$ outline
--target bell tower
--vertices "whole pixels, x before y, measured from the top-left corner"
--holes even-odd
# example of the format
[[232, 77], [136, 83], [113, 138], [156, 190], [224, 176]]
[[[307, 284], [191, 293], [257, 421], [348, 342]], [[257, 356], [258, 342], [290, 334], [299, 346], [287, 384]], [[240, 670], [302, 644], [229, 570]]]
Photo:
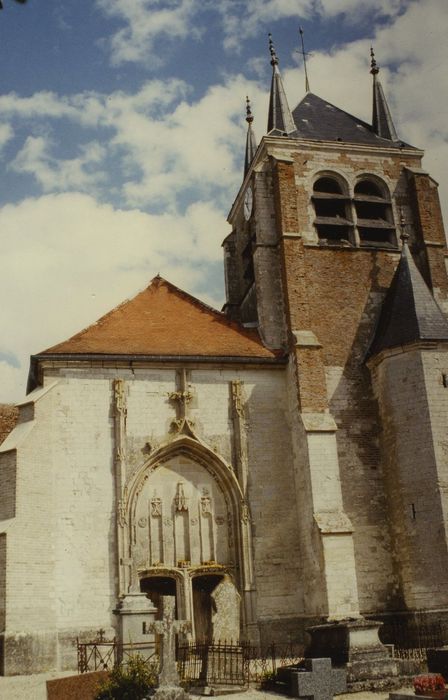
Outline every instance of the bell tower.
[[[395, 555], [409, 540], [396, 534], [401, 511], [389, 493], [393, 482], [386, 474], [393, 442], [389, 430], [401, 431], [400, 419], [387, 428], [388, 413], [381, 391], [397, 392], [399, 387], [373, 381], [366, 360], [386, 296], [402, 256], [399, 222], [403, 215], [409, 237], [406, 253], [443, 320], [448, 307], [448, 280], [445, 265], [447, 250], [436, 183], [422, 167], [422, 151], [399, 138], [379, 77], [379, 69], [372, 49], [373, 109], [371, 125], [351, 115], [308, 90], [297, 106], [290, 111], [279, 68], [279, 61], [270, 36], [272, 76], [267, 132], [255, 150], [249, 119], [244, 179], [228, 217], [233, 230], [224, 242], [228, 315], [244, 324], [257, 327], [265, 345], [288, 355], [290, 421], [295, 447], [295, 482], [304, 582], [304, 606], [310, 618], [331, 620], [416, 609], [418, 596], [409, 579], [409, 557]], [[431, 608], [431, 585], [427, 585], [419, 608]], [[427, 473], [440, 474], [441, 465], [427, 468]], [[438, 351], [446, 340], [437, 337]], [[440, 517], [446, 508], [438, 504]], [[418, 423], [418, 410], [411, 418]]]

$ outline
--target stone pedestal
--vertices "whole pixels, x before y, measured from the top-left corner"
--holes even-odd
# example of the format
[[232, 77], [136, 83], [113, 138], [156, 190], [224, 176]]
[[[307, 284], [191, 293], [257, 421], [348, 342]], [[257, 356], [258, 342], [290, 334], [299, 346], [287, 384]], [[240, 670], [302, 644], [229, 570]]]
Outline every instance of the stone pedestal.
[[379, 641], [378, 630], [382, 623], [361, 618], [353, 620], [344, 620], [311, 627], [307, 629], [311, 637], [311, 641], [305, 652], [306, 657], [317, 658], [330, 657], [334, 666], [345, 666], [347, 670], [347, 681], [349, 685], [363, 685], [367, 687], [373, 683], [396, 678], [399, 673], [397, 662], [389, 657], [386, 647]]
[[151, 630], [151, 626], [154, 622], [157, 611], [152, 602], [144, 593], [128, 593], [119, 603], [115, 612], [119, 617], [119, 639], [122, 644], [131, 644], [135, 647], [135, 651], [146, 657], [152, 656], [155, 649], [155, 641], [154, 634]]

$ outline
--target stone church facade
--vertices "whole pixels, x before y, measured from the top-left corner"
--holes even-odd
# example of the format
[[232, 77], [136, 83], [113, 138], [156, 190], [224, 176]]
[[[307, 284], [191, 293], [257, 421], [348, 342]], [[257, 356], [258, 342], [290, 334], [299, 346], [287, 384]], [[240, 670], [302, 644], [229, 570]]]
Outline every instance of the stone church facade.
[[0, 446], [0, 646], [2, 674], [75, 666], [75, 637], [92, 638], [101, 627], [110, 636], [120, 631], [120, 617], [129, 600], [149, 598], [157, 609], [161, 594], [175, 595], [178, 618], [191, 620], [193, 639], [247, 638], [255, 642], [304, 638], [304, 630], [312, 623], [368, 617], [385, 621], [422, 611], [429, 617], [445, 618], [448, 607], [448, 443], [446, 425], [448, 410], [448, 300], [447, 253], [436, 183], [421, 167], [422, 152], [398, 139], [372, 56], [373, 118], [370, 126], [309, 92], [293, 111], [289, 109], [274, 48], [271, 42], [272, 83], [267, 135], [256, 145], [249, 106], [244, 180], [228, 217], [233, 230], [224, 242], [226, 297], [224, 312], [215, 311], [157, 276], [148, 288], [70, 339], [31, 358], [28, 398], [18, 406], [18, 422]]

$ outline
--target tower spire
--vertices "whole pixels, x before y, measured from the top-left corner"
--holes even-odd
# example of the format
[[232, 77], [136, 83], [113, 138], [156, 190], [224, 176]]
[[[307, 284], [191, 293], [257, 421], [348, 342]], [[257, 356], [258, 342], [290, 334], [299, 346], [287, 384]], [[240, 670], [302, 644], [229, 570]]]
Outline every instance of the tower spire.
[[253, 159], [257, 148], [257, 144], [254, 132], [252, 128], [252, 123], [254, 119], [251, 109], [250, 101], [248, 96], [246, 96], [246, 122], [248, 123], [248, 127], [246, 141], [245, 159], [244, 166], [244, 177], [247, 173]]
[[278, 65], [279, 62], [274, 47], [271, 34], [269, 34], [269, 49], [271, 57], [270, 62], [273, 68], [269, 106], [268, 123], [267, 129], [268, 133], [274, 130], [278, 130], [284, 134], [288, 134], [297, 130], [288, 104], [281, 76]]
[[375, 59], [375, 55], [372, 46], [370, 51], [371, 61], [371, 68], [370, 72], [373, 77], [373, 103], [372, 126], [375, 133], [380, 137], [394, 141], [398, 141], [398, 137], [394, 126], [392, 118], [384, 93], [383, 89], [378, 77], [379, 68]]

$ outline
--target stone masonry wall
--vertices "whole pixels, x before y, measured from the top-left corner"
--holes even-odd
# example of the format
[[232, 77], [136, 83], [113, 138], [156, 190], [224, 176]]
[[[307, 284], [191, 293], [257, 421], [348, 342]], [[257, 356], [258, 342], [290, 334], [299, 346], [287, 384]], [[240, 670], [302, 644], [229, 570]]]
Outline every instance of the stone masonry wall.
[[[150, 452], [171, 439], [176, 407], [168, 395], [177, 389], [175, 369], [138, 369], [131, 371], [87, 367], [83, 369], [49, 370], [47, 380], [58, 382], [35, 402], [34, 420], [23, 423], [27, 431], [17, 450], [1, 455], [1, 464], [17, 457], [17, 479], [16, 516], [7, 533], [7, 561], [6, 652], [22, 662], [30, 654], [36, 666], [72, 668], [75, 662], [74, 636], [93, 637], [100, 626], [112, 635], [116, 620], [113, 611], [116, 604], [117, 574], [115, 519], [113, 379], [124, 378], [127, 393], [126, 460], [129, 477], [144, 465]], [[287, 624], [301, 613], [297, 512], [291, 484], [293, 479], [284, 369], [202, 369], [198, 367], [186, 373], [194, 397], [189, 408], [199, 439], [231, 464], [234, 453], [230, 382], [241, 381], [248, 460], [247, 492], [252, 523], [257, 619]], [[6, 664], [6, 672], [14, 672], [14, 664]]]
[[441, 608], [447, 605], [446, 574], [448, 563], [447, 538], [447, 516], [443, 496], [446, 492], [448, 468], [445, 421], [448, 408], [448, 397], [442, 379], [442, 373], [448, 366], [447, 353], [416, 349], [389, 355], [373, 368], [376, 389], [380, 402], [383, 426], [382, 447], [384, 455], [387, 491], [393, 535], [394, 556], [399, 566], [400, 576], [400, 594], [403, 604], [412, 610]]

